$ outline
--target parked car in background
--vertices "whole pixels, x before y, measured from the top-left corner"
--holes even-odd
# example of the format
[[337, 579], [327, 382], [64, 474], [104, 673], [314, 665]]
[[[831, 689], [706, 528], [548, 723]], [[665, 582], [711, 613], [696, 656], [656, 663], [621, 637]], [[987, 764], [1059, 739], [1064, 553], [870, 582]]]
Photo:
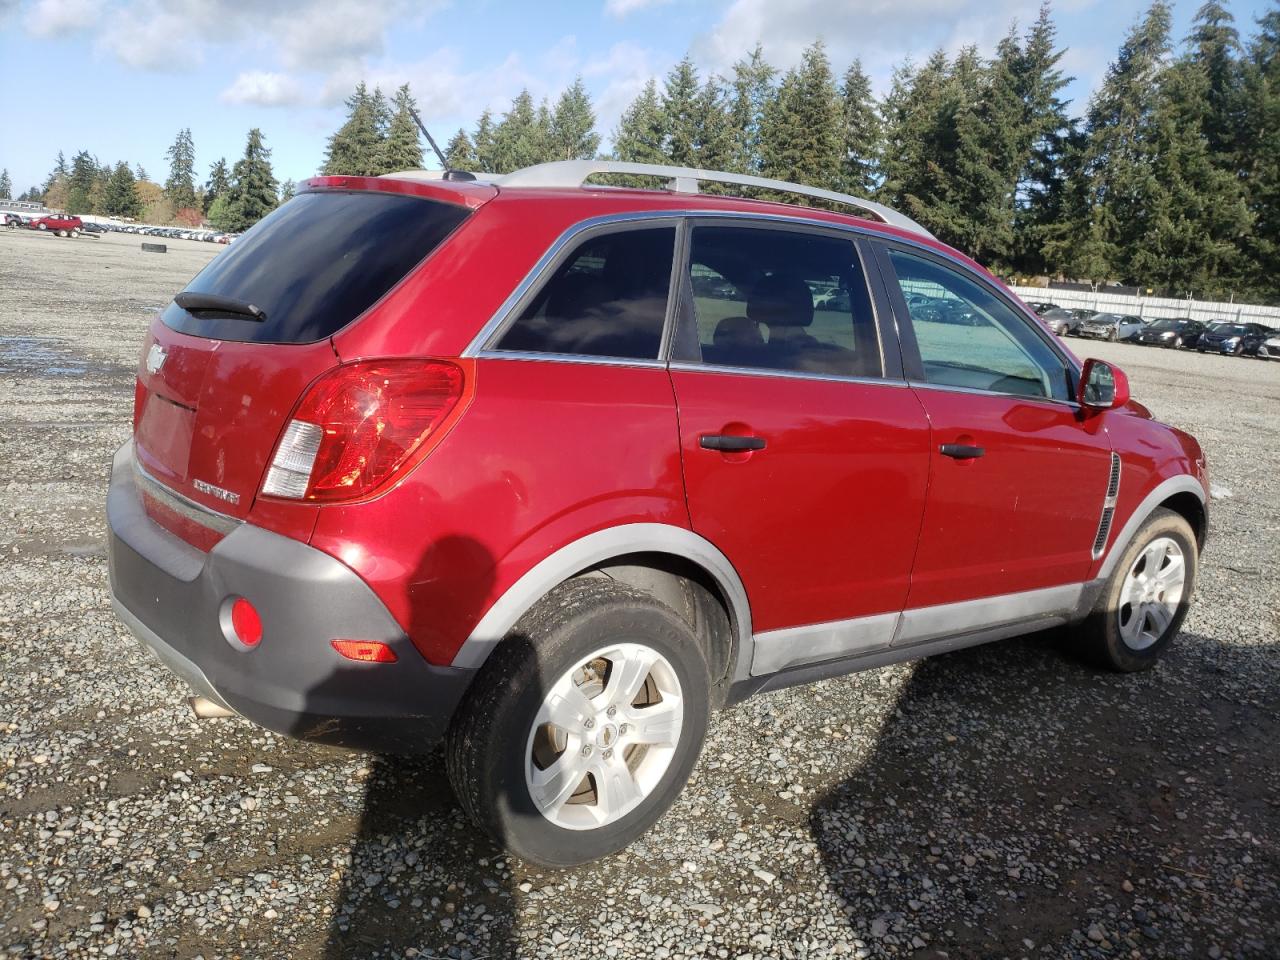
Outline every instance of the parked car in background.
[[1256, 355], [1261, 359], [1268, 360], [1275, 359], [1280, 360], [1280, 331], [1275, 331], [1273, 335], [1264, 340], [1258, 348]]
[[1137, 337], [1139, 343], [1176, 348], [1185, 347], [1193, 347], [1205, 328], [1204, 324], [1190, 318], [1168, 318], [1157, 320], [1144, 328]]
[[28, 219], [20, 214], [11, 212], [4, 213], [4, 226], [10, 229], [15, 229], [26, 225]]
[[1076, 333], [1082, 321], [1070, 310], [1055, 306], [1043, 312], [1037, 311], [1042, 319], [1056, 335], [1061, 337]]
[[1123, 315], [1101, 312], [1093, 314], [1081, 323], [1077, 332], [1081, 337], [1119, 341], [1131, 340], [1137, 337], [1145, 327], [1140, 317], [1133, 315]]
[[95, 222], [85, 222], [82, 227], [82, 236], [93, 239], [100, 239], [103, 234], [107, 232], [109, 228]]
[[[711, 710], [766, 691], [1054, 626], [1066, 627], [1076, 647], [1115, 671], [1149, 670], [1172, 645], [1189, 607], [1207, 523], [1208, 473], [1199, 443], [1131, 400], [1125, 374], [1101, 360], [1079, 361], [991, 274], [898, 212], [852, 196], [837, 199], [867, 217], [697, 191], [700, 180], [831, 199], [827, 191], [726, 173], [597, 161], [540, 164], [496, 179], [441, 180], [437, 172], [315, 178], [202, 270], [151, 323], [137, 366], [133, 436], [115, 454], [107, 498], [109, 582], [115, 613], [188, 686], [204, 716], [238, 713], [270, 729], [313, 741], [393, 752], [427, 752], [443, 736], [445, 767], [465, 813], [509, 850], [536, 864], [565, 866], [603, 857], [634, 841], [674, 803], [698, 758]], [[596, 189], [588, 178], [618, 172], [661, 178], [675, 190]], [[712, 273], [733, 286], [734, 300], [687, 295], [691, 276]], [[848, 307], [817, 309], [818, 289], [847, 291]]]
[[78, 237], [83, 227], [83, 223], [80, 217], [74, 215], [58, 214], [51, 214], [31, 221], [27, 227], [40, 231], [49, 231], [60, 237]]
[[1031, 308], [1033, 312], [1043, 317], [1045, 313], [1051, 310], [1061, 309], [1060, 306], [1054, 303], [1043, 301], [1025, 301], [1027, 306]]
[[1275, 335], [1276, 331], [1259, 323], [1238, 323], [1224, 322], [1215, 324], [1201, 334], [1196, 345], [1197, 352], [1214, 352], [1239, 356], [1256, 354], [1260, 346], [1269, 338]]

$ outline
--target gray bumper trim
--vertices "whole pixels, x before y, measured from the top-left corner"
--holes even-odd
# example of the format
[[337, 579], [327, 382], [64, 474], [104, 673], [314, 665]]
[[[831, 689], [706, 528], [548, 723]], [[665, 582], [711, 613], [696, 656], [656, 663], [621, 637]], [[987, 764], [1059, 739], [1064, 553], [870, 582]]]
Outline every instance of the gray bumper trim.
[[[308, 545], [249, 524], [240, 524], [205, 555], [149, 520], [136, 493], [131, 444], [124, 445], [115, 457], [108, 497], [108, 561], [113, 604], [124, 623], [168, 668], [200, 693], [270, 730], [337, 745], [398, 752], [416, 752], [430, 748], [446, 728], [475, 671], [434, 665], [425, 660], [370, 587], [356, 573], [335, 558]], [[265, 630], [262, 642], [252, 650], [233, 645], [224, 636], [220, 611], [231, 596], [244, 596], [257, 607]], [[398, 661], [388, 664], [357, 663], [340, 657], [329, 641], [343, 638], [384, 641], [395, 653]]]

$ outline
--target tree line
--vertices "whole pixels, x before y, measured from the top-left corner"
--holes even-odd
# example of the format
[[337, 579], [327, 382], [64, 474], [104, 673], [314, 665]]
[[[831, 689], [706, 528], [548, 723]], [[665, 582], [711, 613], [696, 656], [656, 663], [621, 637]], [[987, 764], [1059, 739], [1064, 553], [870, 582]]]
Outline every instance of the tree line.
[[[206, 222], [218, 229], [234, 233], [247, 229], [293, 194], [293, 181], [277, 182], [272, 169], [269, 150], [259, 129], [249, 130], [243, 155], [229, 167], [224, 157], [212, 163], [208, 178], [202, 185], [196, 181], [194, 144], [190, 128], [182, 129], [166, 153], [170, 172], [162, 185], [152, 181], [141, 165], [133, 166], [123, 160], [113, 165], [104, 163], [84, 149], [76, 153], [69, 162], [61, 150], [43, 186], [30, 188], [15, 199], [43, 202], [46, 207], [75, 214], [91, 214], [139, 220], [151, 224], [197, 227]], [[0, 199], [8, 199], [12, 185], [6, 169], [0, 177]]]
[[[623, 114], [612, 136], [612, 159], [720, 169], [787, 180], [873, 197], [915, 218], [940, 238], [1007, 276], [1043, 276], [1131, 285], [1168, 295], [1280, 301], [1280, 9], [1265, 12], [1246, 42], [1220, 0], [1206, 0], [1181, 44], [1173, 41], [1169, 3], [1155, 0], [1128, 32], [1082, 117], [1072, 116], [1054, 20], [1047, 4], [1025, 31], [1013, 25], [989, 58], [972, 46], [897, 67], [886, 95], [876, 98], [859, 60], [837, 74], [821, 41], [811, 44], [795, 67], [779, 73], [757, 48], [733, 65], [727, 76], [702, 73], [688, 56], [661, 80], [649, 82]], [[444, 151], [450, 168], [501, 173], [543, 161], [596, 157], [600, 146], [592, 103], [579, 79], [552, 104], [522, 91], [499, 118], [486, 110], [470, 129], [458, 129]], [[350, 118], [330, 141], [326, 173], [387, 172], [414, 158], [390, 157], [386, 102], [361, 87], [348, 103]]]

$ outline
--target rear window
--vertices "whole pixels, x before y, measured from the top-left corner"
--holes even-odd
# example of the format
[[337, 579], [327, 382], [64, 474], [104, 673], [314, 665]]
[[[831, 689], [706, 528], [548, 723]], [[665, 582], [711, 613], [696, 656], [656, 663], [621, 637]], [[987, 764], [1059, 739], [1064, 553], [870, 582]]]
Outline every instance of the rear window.
[[411, 196], [364, 191], [344, 192], [301, 193], [271, 213], [214, 260], [188, 284], [184, 292], [211, 294], [253, 304], [266, 315], [262, 321], [205, 310], [191, 313], [172, 302], [163, 313], [164, 324], [179, 332], [213, 339], [279, 343], [310, 343], [330, 336], [368, 309], [442, 242], [468, 216], [465, 208]]

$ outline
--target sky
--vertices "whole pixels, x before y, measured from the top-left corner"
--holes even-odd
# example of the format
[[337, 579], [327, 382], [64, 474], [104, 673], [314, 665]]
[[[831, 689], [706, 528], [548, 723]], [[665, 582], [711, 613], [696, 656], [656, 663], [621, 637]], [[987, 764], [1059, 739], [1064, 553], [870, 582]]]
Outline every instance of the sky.
[[[239, 157], [249, 128], [262, 128], [279, 179], [305, 180], [322, 164], [326, 139], [343, 121], [342, 101], [361, 78], [389, 91], [410, 82], [425, 123], [442, 146], [459, 126], [470, 128], [486, 106], [499, 116], [522, 87], [552, 100], [579, 75], [597, 105], [597, 128], [607, 139], [622, 111], [652, 75], [660, 78], [687, 52], [703, 72], [725, 73], [759, 42], [772, 65], [786, 70], [815, 38], [823, 38], [838, 73], [859, 56], [879, 93], [885, 92], [895, 64], [972, 44], [989, 54], [1014, 21], [1024, 27], [1035, 20], [1040, 0], [524, 0], [0, 0], [0, 166], [9, 169], [16, 193], [43, 182], [61, 149], [68, 158], [83, 148], [104, 162], [141, 164], [158, 183], [168, 174], [165, 152], [181, 128], [192, 129], [200, 180], [218, 157]], [[1128, 29], [1143, 12], [1145, 0], [1056, 0], [1053, 6], [1076, 116], [1081, 113]], [[1237, 0], [1229, 5], [1245, 38], [1271, 0]], [[1200, 0], [1183, 0], [1175, 5], [1174, 37], [1184, 37]]]

